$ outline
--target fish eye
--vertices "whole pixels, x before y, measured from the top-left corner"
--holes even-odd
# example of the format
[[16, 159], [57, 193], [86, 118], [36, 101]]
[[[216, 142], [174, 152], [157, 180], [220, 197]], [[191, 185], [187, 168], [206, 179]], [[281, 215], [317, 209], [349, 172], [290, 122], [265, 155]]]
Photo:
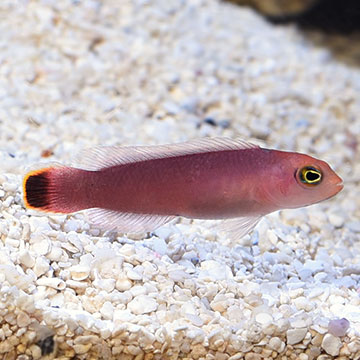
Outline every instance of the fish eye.
[[321, 171], [315, 168], [310, 166], [306, 166], [299, 171], [299, 178], [301, 182], [307, 185], [316, 185], [320, 183], [322, 179], [322, 175]]

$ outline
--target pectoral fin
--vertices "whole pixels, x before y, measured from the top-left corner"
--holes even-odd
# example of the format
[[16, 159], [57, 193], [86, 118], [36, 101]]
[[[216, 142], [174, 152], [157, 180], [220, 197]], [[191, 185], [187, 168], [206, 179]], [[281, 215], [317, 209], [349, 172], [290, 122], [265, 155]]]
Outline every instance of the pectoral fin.
[[230, 239], [235, 241], [240, 239], [246, 235], [253, 230], [260, 220], [261, 220], [262, 216], [254, 216], [250, 217], [243, 217], [228, 219], [223, 221], [215, 227], [220, 232], [224, 232]]

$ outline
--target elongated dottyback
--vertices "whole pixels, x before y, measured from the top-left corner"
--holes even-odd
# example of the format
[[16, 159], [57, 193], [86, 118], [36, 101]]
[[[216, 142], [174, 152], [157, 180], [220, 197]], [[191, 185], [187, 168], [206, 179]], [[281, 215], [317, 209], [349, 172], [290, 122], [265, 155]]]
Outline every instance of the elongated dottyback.
[[78, 157], [78, 163], [75, 167], [61, 166], [50, 166], [30, 172], [24, 177], [24, 200], [27, 207], [54, 213], [71, 213], [86, 209], [91, 221], [102, 228], [126, 232], [152, 231], [177, 216], [206, 219], [231, 219], [224, 222], [223, 227], [239, 237], [250, 231], [263, 215], [284, 208], [293, 208], [310, 205], [333, 196], [342, 189], [342, 181], [328, 165], [324, 162], [303, 154], [264, 149], [241, 140], [233, 140], [225, 138], [205, 138], [184, 143], [155, 146], [113, 147], [97, 147], [83, 151]]

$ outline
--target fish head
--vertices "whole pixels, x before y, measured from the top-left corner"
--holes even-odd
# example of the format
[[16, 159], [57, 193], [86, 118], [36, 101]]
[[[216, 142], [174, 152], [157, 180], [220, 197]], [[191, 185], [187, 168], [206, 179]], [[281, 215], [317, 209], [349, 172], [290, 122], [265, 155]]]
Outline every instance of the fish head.
[[272, 169], [271, 196], [279, 208], [296, 208], [306, 206], [317, 203], [332, 197], [342, 190], [343, 186], [343, 181], [331, 168], [326, 162], [304, 154], [285, 152], [277, 152], [279, 156]]

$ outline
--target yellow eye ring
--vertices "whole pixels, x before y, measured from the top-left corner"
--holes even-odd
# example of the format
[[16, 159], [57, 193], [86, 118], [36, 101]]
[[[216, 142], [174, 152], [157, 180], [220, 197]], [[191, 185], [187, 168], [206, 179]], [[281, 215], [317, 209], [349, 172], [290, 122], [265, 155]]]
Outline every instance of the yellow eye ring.
[[309, 166], [302, 168], [299, 172], [299, 178], [301, 182], [307, 185], [316, 185], [320, 183], [322, 179], [322, 175], [321, 171], [313, 167]]

